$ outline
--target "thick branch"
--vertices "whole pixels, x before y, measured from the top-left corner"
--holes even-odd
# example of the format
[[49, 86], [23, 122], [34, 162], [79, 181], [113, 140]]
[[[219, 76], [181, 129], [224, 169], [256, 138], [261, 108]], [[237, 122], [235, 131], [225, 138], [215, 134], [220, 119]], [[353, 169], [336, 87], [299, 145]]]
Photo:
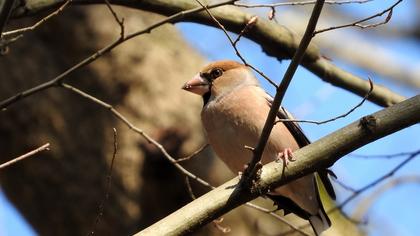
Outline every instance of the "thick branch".
[[[252, 31], [244, 35], [262, 46], [263, 50], [269, 55], [281, 59], [288, 59], [293, 56], [301, 38], [286, 28], [267, 20], [259, 19]], [[343, 88], [361, 96], [365, 95], [369, 89], [369, 85], [368, 81], [364, 80], [337, 67], [320, 55], [318, 48], [314, 45], [310, 44], [306, 52], [302, 65], [325, 81], [339, 87]], [[120, 0], [110, 0], [111, 3], [149, 11], [165, 15], [170, 15], [185, 10], [197, 7], [197, 5], [194, 1], [186, 0], [171, 1], [167, 0], [146, 0], [142, 1]], [[213, 15], [220, 20], [223, 25], [229, 30], [233, 32], [239, 33], [250, 19], [253, 15], [244, 12], [234, 7], [220, 7], [212, 11]], [[405, 98], [397, 94], [382, 86], [376, 85], [369, 100], [381, 106], [388, 106], [403, 101]], [[28, 0], [24, 8], [23, 7], [14, 12], [14, 16], [21, 16], [25, 14], [36, 13], [44, 9], [53, 7], [60, 3], [60, 0]], [[204, 11], [191, 16], [179, 19], [179, 21], [189, 21], [214, 26], [208, 15]], [[80, 4], [86, 4], [103, 3], [103, 0], [77, 0], [73, 3]]]
[[268, 164], [263, 167], [258, 189], [252, 193], [241, 191], [236, 188], [239, 179], [235, 178], [192, 202], [151, 226], [136, 234], [137, 236], [144, 235], [176, 235], [188, 233], [200, 227], [217, 218], [240, 205], [255, 198], [269, 189], [284, 184], [322, 168], [330, 166], [341, 157], [350, 152], [366, 144], [383, 137], [392, 133], [420, 122], [420, 95], [365, 117], [293, 153], [297, 160], [284, 169], [280, 163], [273, 162]]

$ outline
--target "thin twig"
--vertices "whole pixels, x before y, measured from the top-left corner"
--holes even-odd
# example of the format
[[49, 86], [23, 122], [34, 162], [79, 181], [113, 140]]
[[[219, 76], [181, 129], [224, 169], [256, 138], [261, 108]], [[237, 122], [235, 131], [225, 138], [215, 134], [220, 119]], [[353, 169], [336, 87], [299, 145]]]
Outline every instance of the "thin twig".
[[113, 128], [113, 152], [111, 161], [106, 180], [106, 187], [105, 194], [98, 207], [98, 212], [93, 226], [91, 231], [87, 234], [91, 236], [95, 234], [96, 228], [100, 221], [104, 211], [104, 207], [106, 202], [109, 198], [110, 186], [111, 186], [112, 174], [114, 163], [116, 156], [118, 147], [117, 138], [117, 132], [116, 128]]
[[358, 219], [362, 219], [366, 214], [369, 210], [372, 204], [380, 197], [386, 192], [390, 190], [400, 186], [404, 184], [414, 183], [418, 185], [420, 185], [420, 176], [416, 175], [406, 175], [408, 176], [403, 176], [392, 179], [385, 183], [368, 196], [363, 199], [360, 203], [358, 203], [354, 211], [354, 208], [352, 214], [354, 218]]
[[72, 0], [66, 0], [58, 9], [48, 15], [37, 22], [31, 26], [13, 30], [8, 31], [1, 34], [2, 37], [18, 34], [22, 34], [28, 31], [30, 31], [34, 30], [41, 25], [51, 18], [61, 13], [64, 9]]
[[[250, 8], [258, 8], [265, 7], [274, 9], [275, 7], [286, 6], [296, 6], [311, 5], [316, 3], [316, 0], [306, 0], [308, 1], [304, 1], [284, 2], [268, 4], [251, 4], [241, 3], [235, 2], [234, 5], [239, 7]], [[354, 0], [334, 1], [329, 0], [331, 1], [325, 0], [325, 4], [335, 5], [350, 4], [356, 3], [360, 4], [365, 3], [372, 1], [373, 0]]]
[[[6, 25], [12, 10], [14, 3], [15, 0], [4, 0], [0, 6], [0, 35], [2, 35], [1, 32], [2, 34], [5, 25]], [[0, 38], [1, 40], [1, 36]]]
[[369, 79], [370, 89], [360, 102], [345, 113], [327, 120], [321, 121], [308, 120], [288, 119], [278, 119], [275, 121], [275, 125], [276, 124], [280, 122], [293, 122], [308, 123], [315, 124], [319, 125], [331, 122], [341, 118], [343, 118], [347, 116], [352, 113], [352, 112], [358, 108], [363, 105], [363, 104], [367, 99], [370, 95], [374, 88], [373, 83], [369, 77]]
[[2, 33], [4, 28], [7, 23], [12, 11], [13, 5], [14, 7], [15, 0], [1, 0], [0, 3], [0, 55], [4, 55], [8, 53], [8, 49], [7, 45], [11, 42], [14, 42], [3, 38]]
[[332, 180], [344, 189], [353, 193], [355, 193], [357, 190], [354, 188], [335, 178], [331, 178]]
[[417, 151], [413, 153], [407, 158], [399, 164], [386, 174], [380, 177], [363, 187], [353, 192], [353, 194], [336, 207], [329, 211], [331, 212], [338, 209], [341, 209], [348, 203], [362, 193], [367, 190], [377, 185], [378, 184], [394, 175], [397, 171], [403, 167], [408, 163], [413, 160], [416, 156], [420, 154], [420, 150]]
[[182, 162], [188, 160], [189, 160], [194, 157], [201, 153], [202, 151], [206, 149], [209, 145], [207, 142], [206, 144], [205, 144], [195, 151], [189, 155], [188, 156], [176, 159], [176, 163]]
[[34, 155], [42, 151], [49, 150], [49, 148], [50, 144], [48, 143], [45, 144], [31, 151], [13, 159], [4, 163], [0, 165], [0, 170], [12, 165], [16, 163]]
[[277, 88], [277, 84], [273, 81], [261, 71], [247, 62], [243, 56], [241, 54], [237, 47], [237, 44], [241, 36], [251, 27], [256, 24], [258, 17], [254, 16], [250, 18], [240, 34], [236, 40], [233, 40], [231, 36], [228, 33], [226, 29], [223, 24], [221, 24], [219, 20], [210, 12], [209, 7], [205, 5], [199, 0], [195, 0], [197, 3], [203, 7], [209, 16], [218, 26], [224, 33], [235, 51], [236, 54], [240, 59], [243, 63], [245, 65], [249, 67], [260, 75], [272, 85]]
[[314, 7], [310, 18], [304, 34], [299, 46], [294, 55], [280, 84], [277, 88], [275, 98], [274, 96], [273, 102], [266, 120], [260, 137], [252, 159], [248, 167], [245, 171], [244, 175], [248, 177], [249, 180], [242, 179], [248, 181], [254, 177], [257, 173], [259, 171], [257, 163], [259, 163], [261, 159], [264, 149], [266, 145], [275, 121], [277, 113], [287, 89], [292, 79], [294, 74], [303, 58], [305, 52], [313, 36], [313, 34], [325, 0], [317, 0], [317, 1]]
[[109, 1], [110, 0], [104, 0], [108, 9], [109, 9], [115, 20], [118, 24], [120, 28], [120, 38], [123, 39], [125, 34], [125, 31], [124, 18], [122, 18], [120, 19], [117, 14], [112, 7]]
[[185, 181], [187, 188], [189, 194], [192, 200], [195, 200], [196, 198], [196, 197], [192, 189], [191, 184], [189, 180], [189, 177], [187, 176], [185, 176]]
[[[134, 37], [147, 33], [149, 33], [154, 29], [159, 27], [167, 23], [171, 23], [176, 21], [179, 19], [204, 10], [202, 7], [199, 7], [188, 10], [179, 12], [170, 16], [151, 25], [143, 29], [128, 35], [121, 37], [121, 33], [119, 38], [78, 63], [65, 71], [59, 75], [48, 81], [26, 90], [16, 94], [0, 102], [0, 110], [4, 110], [10, 105], [24, 98], [49, 88], [56, 86], [64, 81], [65, 78], [72, 73], [80, 68], [89, 64], [110, 51], [119, 45]], [[222, 2], [213, 4], [207, 6], [207, 8], [212, 8], [230, 4], [234, 2], [234, 0], [230, 0]]]
[[155, 146], [164, 156], [167, 159], [180, 171], [185, 175], [195, 180], [201, 184], [210, 188], [213, 187], [208, 183], [202, 179], [193, 174], [187, 170], [178, 163], [177, 163], [176, 159], [171, 156], [162, 145], [147, 134], [141, 129], [137, 127], [133, 124], [124, 116], [120, 113], [111, 105], [97, 98], [78, 89], [70, 85], [64, 83], [59, 85], [60, 86], [93, 102], [103, 107], [111, 112], [117, 119], [121, 121], [125, 124], [132, 130], [140, 135], [147, 141], [151, 144]]
[[233, 43], [233, 47], [234, 46], [236, 47], [237, 44], [243, 35], [251, 28], [257, 23], [258, 17], [259, 16], [252, 16], [248, 21], [245, 26], [240, 32], [238, 36]]
[[9, 45], [15, 42], [19, 39], [23, 37], [23, 35], [22, 34], [12, 37], [5, 38], [1, 39], [0, 46], [0, 54], [2, 55], [6, 55], [8, 52]]
[[397, 158], [407, 156], [413, 154], [413, 152], [400, 152], [402, 153], [386, 154], [371, 155], [353, 154], [353, 153], [346, 155], [352, 157], [359, 158], [372, 159], [370, 158], [388, 159]]
[[[347, 27], [358, 27], [363, 29], [368, 28], [374, 27], [388, 23], [392, 16], [393, 9], [400, 3], [404, 0], [398, 0], [398, 1], [388, 8], [381, 12], [373, 15], [371, 16], [355, 22], [338, 26], [331, 27], [324, 29], [318, 30], [314, 32], [314, 35], [328, 31], [334, 30]], [[364, 25], [360, 24], [365, 22], [374, 18], [379, 17], [385, 14], [385, 13], [389, 13], [388, 14], [384, 21], [372, 24]]]

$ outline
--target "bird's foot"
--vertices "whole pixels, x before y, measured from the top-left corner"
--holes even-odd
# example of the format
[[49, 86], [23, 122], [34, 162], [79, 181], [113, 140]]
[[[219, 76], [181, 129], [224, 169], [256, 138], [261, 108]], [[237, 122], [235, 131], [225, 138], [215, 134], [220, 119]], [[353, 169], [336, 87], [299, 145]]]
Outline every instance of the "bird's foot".
[[287, 167], [289, 163], [295, 161], [291, 148], [285, 148], [282, 152], [278, 153], [276, 160], [276, 162], [284, 161], [283, 162], [284, 166]]

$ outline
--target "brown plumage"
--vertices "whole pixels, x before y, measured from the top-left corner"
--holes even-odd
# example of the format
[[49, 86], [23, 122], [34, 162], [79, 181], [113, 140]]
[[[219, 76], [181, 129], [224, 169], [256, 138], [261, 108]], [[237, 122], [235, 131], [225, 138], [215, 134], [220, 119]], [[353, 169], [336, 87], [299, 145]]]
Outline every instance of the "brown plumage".
[[[244, 148], [245, 145], [255, 147], [261, 134], [267, 116], [270, 109], [272, 99], [260, 86], [254, 75], [245, 65], [232, 61], [219, 61], [210, 64], [205, 67], [190, 81], [186, 83], [183, 89], [203, 96], [204, 104], [201, 114], [202, 121], [210, 144], [216, 153], [235, 174], [242, 170], [252, 157], [250, 152]], [[276, 188], [267, 195], [286, 213], [292, 212], [305, 219], [309, 220], [317, 235], [329, 227], [330, 222], [320, 202], [314, 174], [310, 174], [283, 186]], [[263, 154], [262, 160], [263, 164], [276, 160], [286, 148], [295, 150], [310, 143], [296, 123], [277, 123], [273, 129]], [[334, 192], [325, 171], [320, 171], [320, 176], [327, 188], [329, 193], [334, 197]], [[289, 118], [289, 114], [282, 108], [278, 114], [279, 118]]]

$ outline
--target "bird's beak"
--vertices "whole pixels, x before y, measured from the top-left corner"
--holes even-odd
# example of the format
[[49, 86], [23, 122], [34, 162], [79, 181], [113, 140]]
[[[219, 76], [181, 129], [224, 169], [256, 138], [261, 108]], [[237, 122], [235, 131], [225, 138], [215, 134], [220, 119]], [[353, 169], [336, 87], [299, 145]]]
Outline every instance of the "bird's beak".
[[198, 72], [190, 81], [186, 82], [182, 89], [199, 95], [203, 95], [208, 92], [210, 88], [210, 84], [207, 80], [202, 78]]

